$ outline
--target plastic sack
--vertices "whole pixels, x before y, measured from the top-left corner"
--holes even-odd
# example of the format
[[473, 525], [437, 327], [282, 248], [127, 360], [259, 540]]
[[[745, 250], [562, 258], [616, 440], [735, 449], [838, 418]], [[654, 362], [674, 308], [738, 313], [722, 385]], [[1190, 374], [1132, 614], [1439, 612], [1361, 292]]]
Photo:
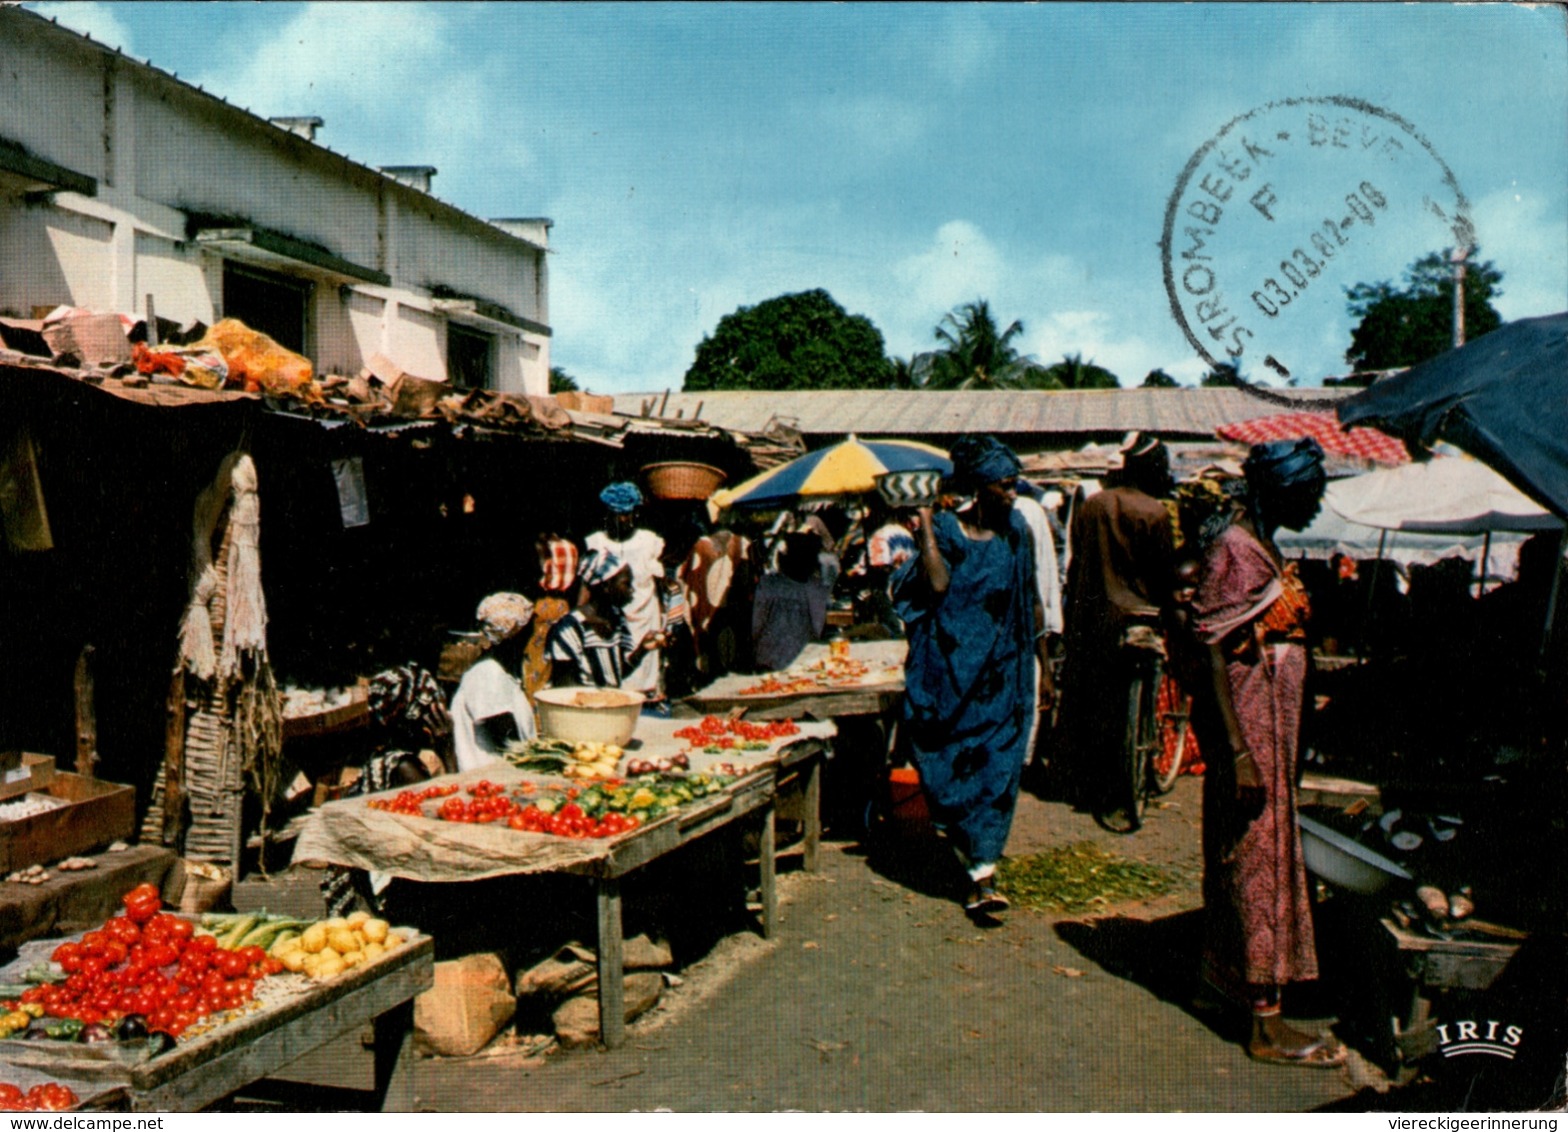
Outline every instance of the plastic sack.
[[213, 349], [221, 354], [228, 367], [227, 386], [280, 397], [291, 397], [315, 403], [323, 401], [323, 394], [313, 379], [313, 366], [309, 360], [283, 347], [268, 335], [250, 328], [238, 319], [226, 318], [214, 325], [194, 348]]

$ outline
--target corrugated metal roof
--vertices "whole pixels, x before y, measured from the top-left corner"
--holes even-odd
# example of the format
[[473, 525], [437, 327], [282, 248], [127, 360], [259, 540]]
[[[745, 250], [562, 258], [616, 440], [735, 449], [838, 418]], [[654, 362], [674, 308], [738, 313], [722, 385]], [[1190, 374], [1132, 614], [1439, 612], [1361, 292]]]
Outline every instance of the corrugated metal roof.
[[[1112, 434], [1138, 429], [1170, 437], [1212, 438], [1218, 425], [1265, 416], [1281, 408], [1241, 388], [1214, 388], [1033, 391], [743, 391], [670, 393], [663, 414], [673, 416], [680, 410], [688, 420], [700, 410], [701, 420], [728, 429], [759, 433], [775, 418], [787, 421], [808, 437], [841, 436], [852, 432], [864, 436], [910, 436], [991, 433], [1003, 436], [1026, 434]], [[616, 411], [630, 415], [639, 415], [645, 402], [662, 400], [663, 394], [617, 394]], [[1294, 399], [1335, 398], [1348, 394], [1346, 389], [1279, 391]]]

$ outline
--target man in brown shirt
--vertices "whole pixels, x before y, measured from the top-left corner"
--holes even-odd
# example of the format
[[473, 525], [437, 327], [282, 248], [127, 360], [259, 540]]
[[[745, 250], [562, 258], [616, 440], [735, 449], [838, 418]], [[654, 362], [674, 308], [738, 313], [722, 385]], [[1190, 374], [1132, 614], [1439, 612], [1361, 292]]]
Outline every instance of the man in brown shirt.
[[1069, 799], [1082, 808], [1095, 809], [1104, 801], [1106, 770], [1114, 764], [1126, 723], [1126, 680], [1118, 662], [1123, 631], [1134, 618], [1155, 617], [1171, 600], [1175, 554], [1171, 516], [1162, 501], [1172, 487], [1168, 449], [1158, 438], [1133, 432], [1119, 449], [1121, 468], [1107, 477], [1107, 486], [1081, 503], [1072, 517], [1069, 542], [1071, 555], [1064, 599], [1066, 661], [1064, 667], [1062, 777]]

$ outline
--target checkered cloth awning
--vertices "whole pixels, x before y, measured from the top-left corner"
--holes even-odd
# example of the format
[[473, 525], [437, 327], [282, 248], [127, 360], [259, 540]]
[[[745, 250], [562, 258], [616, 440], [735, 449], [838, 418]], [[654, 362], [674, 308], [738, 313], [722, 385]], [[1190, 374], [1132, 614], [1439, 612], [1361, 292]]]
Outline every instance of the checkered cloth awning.
[[1359, 426], [1343, 431], [1333, 413], [1299, 411], [1284, 413], [1221, 425], [1215, 430], [1220, 437], [1240, 443], [1251, 444], [1310, 436], [1317, 439], [1327, 454], [1357, 458], [1380, 464], [1395, 465], [1409, 462], [1410, 456], [1402, 441], [1373, 428]]

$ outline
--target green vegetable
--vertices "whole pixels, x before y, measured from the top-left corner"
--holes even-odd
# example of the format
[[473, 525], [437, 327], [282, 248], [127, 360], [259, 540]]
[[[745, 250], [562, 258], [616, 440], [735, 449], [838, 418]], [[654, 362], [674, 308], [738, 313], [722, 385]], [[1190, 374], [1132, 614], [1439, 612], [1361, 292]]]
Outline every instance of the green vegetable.
[[260, 916], [253, 914], [249, 914], [240, 919], [233, 927], [219, 935], [219, 943], [220, 947], [231, 950], [236, 949], [245, 937], [260, 921]]
[[81, 1021], [74, 1019], [55, 1019], [44, 1025], [44, 1031], [49, 1039], [63, 1041], [76, 1041], [80, 1036], [85, 1026]]

